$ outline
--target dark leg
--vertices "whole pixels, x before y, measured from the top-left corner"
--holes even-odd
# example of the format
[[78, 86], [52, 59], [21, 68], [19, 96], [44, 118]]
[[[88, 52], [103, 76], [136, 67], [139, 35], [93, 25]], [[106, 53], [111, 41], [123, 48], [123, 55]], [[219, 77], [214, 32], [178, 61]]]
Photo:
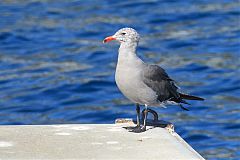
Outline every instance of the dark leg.
[[137, 118], [137, 127], [140, 127], [140, 108], [139, 104], [136, 104], [136, 108]]
[[136, 103], [136, 107], [137, 119], [137, 126], [132, 127], [128, 127], [128, 129], [132, 132], [138, 133], [142, 132], [142, 130], [140, 124], [140, 105]]
[[142, 117], [146, 116], [145, 115], [145, 111], [147, 110], [147, 112], [152, 114], [154, 118], [153, 120], [156, 121], [158, 121], [158, 116], [157, 112], [149, 108], [147, 109], [143, 109], [142, 113]]
[[148, 112], [147, 106], [145, 104], [144, 116], [143, 127], [141, 129], [142, 131], [146, 131], [146, 125]]
[[141, 128], [140, 123], [140, 108], [139, 104], [136, 104], [137, 120], [137, 126], [128, 128], [131, 132], [140, 133], [146, 131], [147, 120], [148, 112], [152, 114], [154, 117], [154, 121], [158, 121], [158, 116], [157, 112], [151, 109], [148, 109], [146, 105], [145, 104], [145, 109], [143, 109], [142, 113], [143, 125]]

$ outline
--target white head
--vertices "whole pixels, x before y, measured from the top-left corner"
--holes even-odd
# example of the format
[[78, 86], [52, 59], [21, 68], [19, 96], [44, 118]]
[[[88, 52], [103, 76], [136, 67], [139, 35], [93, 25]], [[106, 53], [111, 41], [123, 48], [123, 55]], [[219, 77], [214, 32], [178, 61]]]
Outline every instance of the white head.
[[105, 43], [109, 42], [113, 40], [117, 40], [118, 41], [122, 44], [123, 43], [138, 43], [140, 39], [140, 37], [136, 30], [135, 30], [132, 28], [123, 28], [119, 30], [112, 36], [106, 37], [103, 41], [103, 43]]

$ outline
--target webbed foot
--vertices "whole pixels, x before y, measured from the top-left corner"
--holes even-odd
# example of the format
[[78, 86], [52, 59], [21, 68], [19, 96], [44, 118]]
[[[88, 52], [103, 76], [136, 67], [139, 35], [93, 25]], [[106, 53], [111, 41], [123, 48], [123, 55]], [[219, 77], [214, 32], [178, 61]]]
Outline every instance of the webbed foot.
[[137, 126], [133, 127], [130, 131], [130, 132], [139, 133], [146, 131], [146, 127]]

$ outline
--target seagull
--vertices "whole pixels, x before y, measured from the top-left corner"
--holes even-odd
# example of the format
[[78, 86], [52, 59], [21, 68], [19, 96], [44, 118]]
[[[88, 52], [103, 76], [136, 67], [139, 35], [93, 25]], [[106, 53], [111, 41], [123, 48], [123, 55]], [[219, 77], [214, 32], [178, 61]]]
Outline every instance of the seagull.
[[[135, 29], [131, 28], [123, 28], [119, 30], [113, 35], [107, 37], [102, 41], [105, 43], [115, 40], [121, 43], [118, 52], [118, 58], [115, 75], [115, 80], [117, 85], [122, 94], [135, 104], [136, 108], [137, 116], [137, 125], [133, 131], [138, 133], [146, 131], [146, 123], [148, 110], [148, 106], [165, 106], [165, 104], [173, 103], [179, 105], [183, 110], [189, 110], [181, 105], [184, 104], [190, 104], [184, 100], [204, 100], [203, 98], [182, 93], [178, 91], [178, 86], [176, 85], [174, 80], [170, 78], [163, 68], [157, 65], [153, 64], [148, 64], [144, 62], [138, 57], [137, 52], [137, 48], [140, 38], [140, 36]], [[140, 120], [140, 105], [145, 105], [143, 124], [141, 127]]]

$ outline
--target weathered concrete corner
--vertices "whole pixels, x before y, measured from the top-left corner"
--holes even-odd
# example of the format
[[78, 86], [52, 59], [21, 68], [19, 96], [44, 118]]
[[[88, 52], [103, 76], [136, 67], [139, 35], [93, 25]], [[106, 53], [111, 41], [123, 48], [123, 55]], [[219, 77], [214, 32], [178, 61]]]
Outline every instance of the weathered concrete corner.
[[9, 159], [67, 159], [144, 159], [155, 160], [153, 159], [174, 160], [203, 160], [203, 158], [186, 143], [177, 133], [168, 131], [167, 129], [158, 127], [154, 128], [148, 128], [147, 132], [139, 133], [135, 133], [129, 132], [122, 127], [132, 124], [126, 123], [122, 123], [120, 124], [82, 124], [58, 125], [10, 126], [0, 126], [0, 159], [8, 160]]

